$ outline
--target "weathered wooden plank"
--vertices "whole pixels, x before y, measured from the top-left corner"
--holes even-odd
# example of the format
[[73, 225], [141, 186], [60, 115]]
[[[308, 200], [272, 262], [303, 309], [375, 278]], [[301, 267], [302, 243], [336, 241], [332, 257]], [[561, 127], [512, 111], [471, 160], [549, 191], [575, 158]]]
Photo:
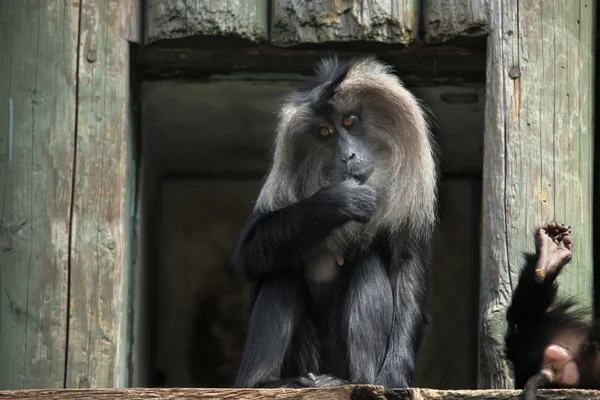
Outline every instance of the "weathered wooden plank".
[[562, 291], [577, 296], [583, 305], [592, 305], [592, 174], [593, 170], [592, 79], [594, 70], [592, 41], [594, 33], [595, 2], [588, 0], [545, 2], [529, 0], [495, 0], [491, 3], [492, 29], [488, 46], [487, 95], [484, 158], [484, 177], [480, 327], [480, 388], [504, 388], [512, 386], [509, 370], [503, 356], [503, 336], [506, 329], [505, 312], [522, 265], [522, 252], [534, 250], [533, 235], [536, 226], [551, 220], [561, 221], [572, 226], [575, 243], [575, 253], [572, 263], [559, 278]]
[[424, 2], [424, 11], [423, 9], [425, 40], [428, 43], [437, 43], [442, 42], [459, 37], [472, 37], [485, 35], [489, 33], [489, 14], [490, 0], [429, 0]]
[[68, 246], [72, 185], [73, 148], [75, 124], [76, 66], [78, 11], [71, 3], [57, 0], [39, 1], [0, 1], [0, 128], [0, 389], [62, 387], [64, 379], [65, 349], [67, 322]]
[[[391, 390], [386, 392], [385, 396], [387, 400], [489, 400], [522, 400], [522, 391], [518, 390], [438, 390], [417, 388], [413, 389]], [[539, 390], [536, 397], [540, 400], [563, 400], [567, 399], [578, 400], [597, 400], [600, 396], [600, 391], [586, 390]]]
[[129, 70], [130, 40], [137, 41], [136, 20], [141, 6], [139, 0], [108, 2], [100, 0], [85, 0], [81, 2], [81, 23], [79, 57], [77, 132], [71, 253], [70, 310], [66, 387], [119, 387], [125, 383], [127, 336], [129, 327], [128, 312], [130, 265], [131, 190], [132, 169], [130, 165], [133, 116], [130, 101]]
[[207, 389], [170, 388], [144, 389], [140, 388], [122, 389], [51, 390], [23, 391], [14, 391], [0, 392], [0, 398], [11, 399], [23, 399], [34, 398], [44, 400], [74, 399], [81, 400], [117, 400], [121, 399], [126, 400], [158, 399], [165, 400], [208, 400], [212, 399], [235, 400], [251, 400], [255, 399], [278, 400], [290, 400], [294, 399], [311, 400], [321, 399], [338, 400], [385, 400], [383, 387], [363, 385], [355, 386], [346, 386], [321, 389], [310, 388], [306, 389]]
[[406, 45], [416, 40], [418, 36], [421, 5], [420, 0], [405, 0], [339, 1], [319, 0], [313, 1], [273, 0], [272, 5], [272, 12], [270, 40], [272, 44], [280, 46], [289, 46], [305, 43], [343, 42], [354, 41], [371, 41], [385, 43], [397, 43]]
[[[308, 400], [317, 399], [340, 400], [467, 400], [521, 400], [522, 392], [518, 390], [462, 390], [450, 391], [415, 388], [384, 391], [383, 387], [363, 385], [349, 386], [320, 389], [237, 389], [159, 388], [101, 389], [32, 390], [14, 391], [0, 391], [0, 399], [15, 400], [25, 399], [56, 400], [142, 400], [147, 399], [170, 400], [204, 400], [219, 399], [252, 400], [256, 399], [277, 400], [289, 400], [296, 399]], [[600, 391], [586, 390], [539, 390], [537, 398], [541, 400], [561, 400], [565, 399], [582, 400], [595, 400], [600, 398]]]
[[206, 36], [225, 36], [245, 39], [255, 42], [265, 41], [267, 37], [267, 26], [268, 0], [230, 0], [226, 1], [218, 0], [146, 0], [145, 5], [145, 24], [144, 41], [147, 45], [158, 40], [183, 38], [197, 35]]

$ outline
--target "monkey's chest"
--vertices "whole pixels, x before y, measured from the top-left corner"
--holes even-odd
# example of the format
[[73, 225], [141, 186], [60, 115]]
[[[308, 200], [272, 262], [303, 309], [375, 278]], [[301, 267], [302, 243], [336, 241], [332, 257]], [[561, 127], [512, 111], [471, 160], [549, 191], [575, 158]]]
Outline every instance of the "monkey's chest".
[[328, 251], [323, 251], [318, 253], [307, 261], [304, 267], [305, 280], [310, 284], [320, 284], [339, 280], [342, 270], [344, 262], [344, 258], [342, 256], [336, 255]]

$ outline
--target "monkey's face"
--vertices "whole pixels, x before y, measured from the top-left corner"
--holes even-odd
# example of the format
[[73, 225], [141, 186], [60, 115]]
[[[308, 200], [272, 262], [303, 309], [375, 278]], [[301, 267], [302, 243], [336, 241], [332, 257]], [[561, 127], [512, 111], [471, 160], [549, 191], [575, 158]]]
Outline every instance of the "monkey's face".
[[350, 178], [376, 189], [378, 199], [373, 217], [367, 224], [351, 222], [336, 230], [328, 239], [330, 249], [340, 249], [350, 242], [361, 241], [367, 243], [382, 226], [391, 231], [406, 229], [408, 223], [413, 232], [429, 234], [435, 220], [436, 190], [437, 177], [429, 128], [416, 98], [406, 89], [388, 66], [370, 58], [345, 61], [332, 58], [319, 64], [315, 76], [286, 96], [279, 113], [272, 167], [257, 202], [257, 207], [263, 210], [275, 210], [310, 196], [327, 186]]
[[348, 179], [354, 179], [363, 184], [372, 175], [375, 166], [373, 150], [360, 111], [339, 112], [334, 110], [326, 114], [316, 113], [303, 125], [302, 129], [294, 133], [297, 137], [296, 144], [295, 159], [300, 164], [304, 162], [310, 163], [314, 173], [320, 173], [326, 181], [333, 182]]

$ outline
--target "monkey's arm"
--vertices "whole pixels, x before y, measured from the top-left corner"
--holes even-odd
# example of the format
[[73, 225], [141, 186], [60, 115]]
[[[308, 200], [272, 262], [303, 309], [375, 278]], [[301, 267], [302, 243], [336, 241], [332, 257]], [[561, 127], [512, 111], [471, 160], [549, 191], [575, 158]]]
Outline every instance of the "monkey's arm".
[[371, 187], [345, 182], [324, 188], [312, 196], [287, 207], [271, 212], [255, 212], [248, 220], [237, 243], [233, 258], [234, 268], [249, 279], [256, 279], [299, 266], [302, 261], [302, 256], [325, 240], [326, 236], [334, 229], [351, 220], [366, 222], [371, 216], [375, 205], [376, 193]]
[[520, 274], [518, 283], [513, 294], [511, 303], [507, 310], [507, 320], [509, 324], [509, 333], [516, 329], [535, 323], [534, 319], [542, 317], [555, 300], [557, 292], [557, 286], [555, 282], [556, 275], [548, 275], [547, 279], [541, 282], [536, 282], [536, 268], [538, 259], [538, 255], [532, 254], [527, 254], [525, 264]]
[[[509, 333], [512, 328], [519, 329], [533, 323], [532, 319], [543, 318], [548, 309], [556, 300], [557, 290], [556, 279], [564, 266], [571, 261], [572, 239], [570, 235], [570, 228], [561, 224], [550, 223], [540, 228], [535, 236], [536, 254], [526, 254], [525, 259], [525, 264], [520, 274], [518, 283], [511, 300], [511, 304], [507, 311], [507, 320], [509, 324]], [[564, 247], [559, 247], [560, 242], [564, 242]]]
[[[506, 318], [508, 325], [505, 337], [505, 348], [507, 358], [512, 364], [514, 371], [516, 389], [522, 389], [529, 378], [538, 373], [542, 362], [544, 348], [551, 342], [549, 331], [552, 327], [546, 313], [556, 298], [557, 289], [554, 279], [548, 279], [542, 282], [537, 282], [535, 273], [538, 257], [534, 254], [528, 254], [523, 268], [520, 274], [518, 283], [513, 294], [511, 302], [507, 310]], [[536, 380], [532, 380], [532, 384], [543, 383]]]
[[[574, 308], [573, 299], [558, 299], [556, 279], [562, 269], [571, 259], [572, 241], [569, 235], [569, 228], [563, 225], [551, 223], [541, 228], [536, 235], [536, 254], [528, 254], [506, 314], [508, 325], [505, 338], [506, 354], [514, 369], [515, 385], [518, 389], [526, 386], [525, 398], [534, 398], [538, 385], [546, 386], [554, 381], [556, 371], [562, 370], [566, 376], [574, 377], [577, 371], [570, 367], [567, 372], [567, 364], [576, 364], [570, 362], [570, 354], [577, 337], [587, 332], [587, 328]], [[557, 369], [548, 368], [554, 363], [563, 365]], [[563, 344], [562, 335], [567, 339]], [[565, 246], [559, 246], [560, 242], [564, 242]]]
[[392, 250], [389, 274], [394, 304], [391, 333], [388, 343], [388, 348], [386, 356], [377, 376], [376, 384], [382, 385], [388, 388], [404, 388], [409, 387], [414, 372], [415, 356], [420, 344], [423, 332], [427, 322], [428, 277], [426, 259], [427, 249], [424, 242], [414, 243], [404, 243]]

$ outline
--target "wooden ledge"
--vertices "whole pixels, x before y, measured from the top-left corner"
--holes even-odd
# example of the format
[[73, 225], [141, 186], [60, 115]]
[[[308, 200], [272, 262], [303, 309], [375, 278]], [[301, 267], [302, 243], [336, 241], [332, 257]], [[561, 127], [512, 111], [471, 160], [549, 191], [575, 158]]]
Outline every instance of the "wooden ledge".
[[[380, 386], [362, 385], [350, 385], [325, 389], [217, 389], [195, 388], [139, 388], [117, 389], [54, 389], [14, 390], [0, 391], [0, 399], [82, 400], [144, 400], [148, 399], [167, 400], [212, 400], [217, 399], [238, 400], [270, 399], [274, 400], [285, 399], [300, 399], [307, 400], [318, 399], [341, 400], [462, 400], [474, 399], [481, 400], [487, 399], [494, 400], [517, 400], [522, 398], [522, 392], [518, 390], [439, 390], [418, 388], [390, 390], [386, 391]], [[559, 390], [539, 390], [537, 399], [546, 400], [572, 399], [577, 400], [595, 400], [600, 399], [600, 391], [588, 390]]]

